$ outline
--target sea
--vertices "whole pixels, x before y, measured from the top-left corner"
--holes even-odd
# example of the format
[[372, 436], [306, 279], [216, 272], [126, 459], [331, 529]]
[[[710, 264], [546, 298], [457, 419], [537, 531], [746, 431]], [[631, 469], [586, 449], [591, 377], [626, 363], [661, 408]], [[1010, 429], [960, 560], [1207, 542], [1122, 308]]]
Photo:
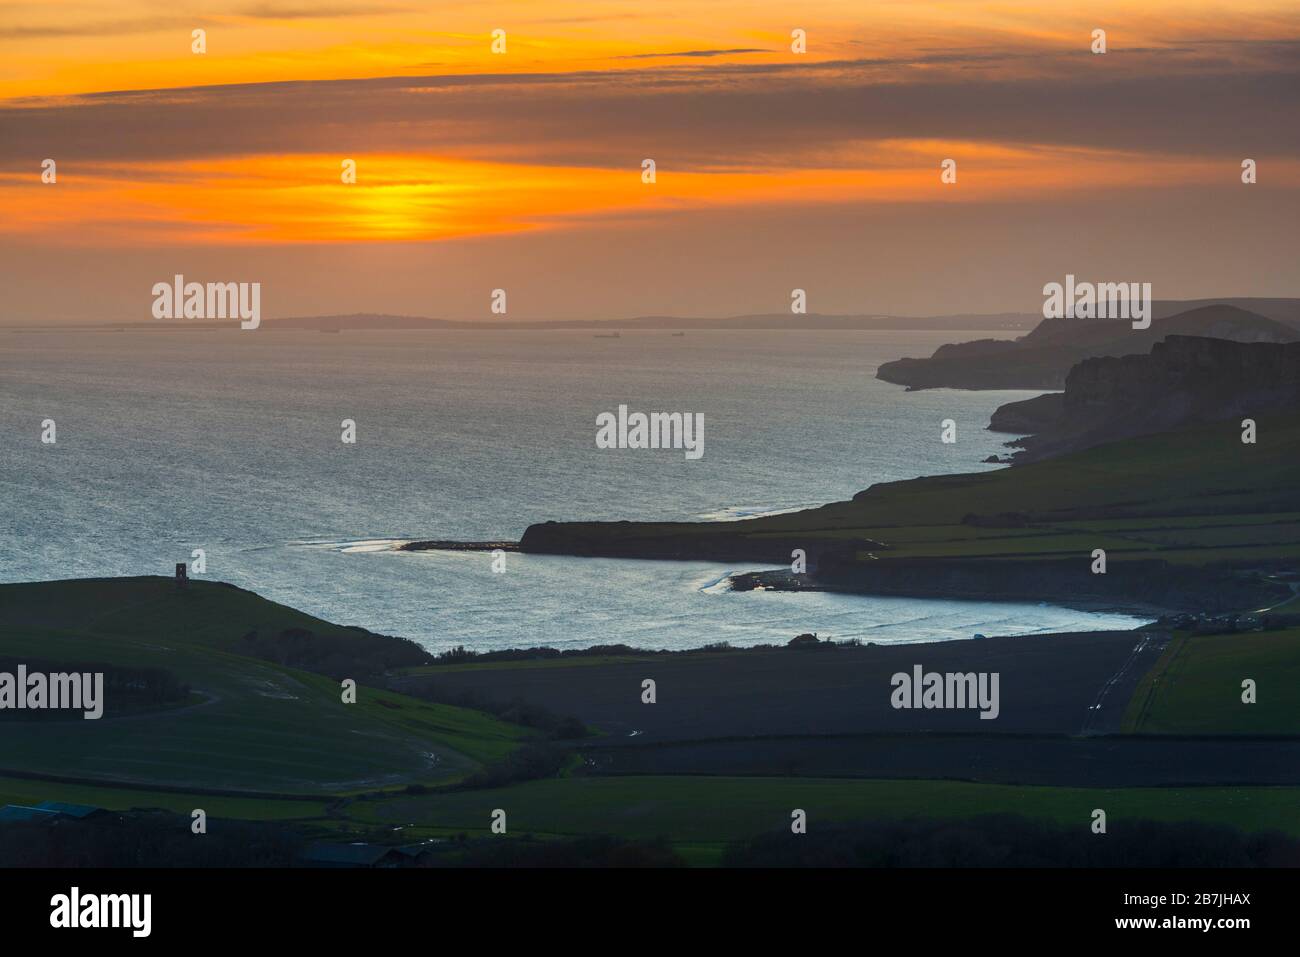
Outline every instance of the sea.
[[[322, 618], [413, 639], [429, 649], [578, 648], [615, 643], [667, 649], [785, 642], [797, 634], [888, 643], [1136, 627], [1146, 619], [1039, 604], [729, 590], [729, 576], [764, 566], [703, 561], [633, 561], [506, 554], [502, 573], [487, 552], [395, 550], [405, 540], [517, 540], [529, 524], [547, 520], [679, 520], [723, 522], [845, 499], [877, 482], [1003, 467], [982, 463], [1009, 438], [985, 429], [994, 408], [1032, 392], [911, 391], [874, 379], [879, 364], [903, 356], [926, 356], [943, 342], [1011, 334], [925, 331], [624, 331], [617, 339], [582, 330], [276, 331], [269, 320], [256, 330], [166, 328], [92, 332], [0, 330], [0, 582], [171, 573], [202, 548], [208, 579], [229, 582]], [[704, 455], [693, 461], [678, 449], [598, 449], [595, 418], [619, 408], [703, 414]], [[939, 441], [944, 419], [956, 422], [957, 442]], [[355, 443], [343, 443], [344, 419], [355, 423]], [[46, 419], [54, 421], [54, 443], [40, 441]]]

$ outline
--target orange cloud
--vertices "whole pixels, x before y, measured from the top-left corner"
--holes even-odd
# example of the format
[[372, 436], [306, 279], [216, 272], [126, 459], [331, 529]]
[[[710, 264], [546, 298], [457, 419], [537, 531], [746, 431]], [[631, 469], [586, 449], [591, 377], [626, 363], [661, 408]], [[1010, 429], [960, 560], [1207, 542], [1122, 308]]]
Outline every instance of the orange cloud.
[[[357, 183], [343, 184], [341, 157], [317, 155], [256, 156], [170, 163], [101, 165], [92, 169], [61, 172], [57, 185], [40, 185], [38, 175], [6, 174], [1, 180], [11, 214], [0, 223], [0, 233], [53, 244], [194, 242], [215, 244], [428, 241], [564, 228], [600, 219], [614, 221], [715, 207], [920, 202], [1033, 201], [1044, 194], [1104, 188], [1147, 188], [1232, 182], [1235, 170], [1203, 159], [1153, 159], [1099, 151], [1004, 147], [995, 144], [908, 141], [863, 144], [859, 168], [837, 165], [783, 170], [737, 169], [713, 173], [658, 169], [655, 184], [642, 183], [640, 169], [564, 167], [478, 162], [423, 155], [357, 155]], [[939, 163], [945, 158], [957, 159], [957, 184], [941, 184]], [[1287, 173], [1300, 176], [1300, 163], [1290, 163]]]

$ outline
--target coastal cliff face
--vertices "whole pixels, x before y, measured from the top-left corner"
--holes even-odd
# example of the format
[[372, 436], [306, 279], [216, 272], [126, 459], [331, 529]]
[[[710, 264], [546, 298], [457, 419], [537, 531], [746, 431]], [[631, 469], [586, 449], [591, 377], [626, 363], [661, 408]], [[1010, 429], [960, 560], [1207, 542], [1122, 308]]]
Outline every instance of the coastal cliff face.
[[880, 365], [877, 378], [915, 390], [928, 388], [1061, 390], [1072, 368], [1083, 359], [1147, 352], [1156, 342], [1173, 335], [1196, 336], [1244, 342], [1282, 343], [1300, 341], [1300, 330], [1232, 305], [1209, 305], [1154, 320], [1149, 329], [1137, 330], [1124, 320], [1044, 319], [1032, 332], [1014, 341], [985, 340], [942, 346], [928, 359], [906, 358]]
[[1078, 363], [1067, 376], [1064, 393], [1002, 406], [994, 415], [990, 428], [1010, 432], [1027, 426], [1036, 433], [1016, 443], [1023, 448], [1012, 457], [1017, 465], [1122, 439], [1181, 428], [1193, 424], [1255, 417], [1300, 408], [1300, 343], [1245, 343], [1212, 338], [1171, 336], [1155, 345], [1149, 355], [1091, 358]]
[[1064, 411], [1064, 394], [1056, 392], [1002, 405], [992, 414], [988, 430], [1023, 435], [1040, 432], [1055, 426], [1060, 420]]
[[863, 537], [839, 546], [820, 546], [809, 549], [808, 537], [800, 533], [766, 535], [757, 540], [750, 532], [748, 523], [652, 523], [606, 522], [577, 523], [549, 521], [528, 526], [519, 544], [519, 550], [526, 553], [572, 555], [586, 557], [626, 558], [669, 560], [745, 561], [789, 565], [793, 549], [807, 548], [810, 566], [816, 566], [824, 556], [850, 554], [857, 548], [880, 547], [881, 543]]

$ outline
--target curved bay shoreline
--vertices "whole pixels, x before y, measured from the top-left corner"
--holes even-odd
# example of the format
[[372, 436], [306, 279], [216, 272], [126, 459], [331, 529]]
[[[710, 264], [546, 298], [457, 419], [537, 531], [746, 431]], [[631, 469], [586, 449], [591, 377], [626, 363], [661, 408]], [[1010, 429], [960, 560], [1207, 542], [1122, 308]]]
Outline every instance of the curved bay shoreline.
[[[815, 571], [796, 575], [787, 568], [749, 571], [727, 576], [733, 591], [820, 592], [957, 601], [1046, 603], [1079, 611], [1122, 614], [1151, 619], [1180, 614], [1224, 613], [1248, 607], [1262, 607], [1287, 596], [1285, 588], [1265, 580], [1234, 578], [1223, 569], [1175, 569], [1162, 560], [1131, 562], [1128, 575], [1112, 577], [1089, 575], [1086, 560], [1075, 559], [975, 562], [968, 560], [901, 559], [866, 564], [823, 552]], [[745, 562], [764, 565], [780, 564], [780, 556], [765, 549], [756, 554], [726, 539], [701, 551], [676, 544], [644, 548], [630, 544], [595, 550], [589, 543], [560, 543], [549, 537], [553, 532], [534, 530], [567, 527], [563, 522], [530, 527], [522, 541], [460, 542], [418, 539], [397, 547], [403, 551], [505, 551], [526, 554], [641, 560]]]

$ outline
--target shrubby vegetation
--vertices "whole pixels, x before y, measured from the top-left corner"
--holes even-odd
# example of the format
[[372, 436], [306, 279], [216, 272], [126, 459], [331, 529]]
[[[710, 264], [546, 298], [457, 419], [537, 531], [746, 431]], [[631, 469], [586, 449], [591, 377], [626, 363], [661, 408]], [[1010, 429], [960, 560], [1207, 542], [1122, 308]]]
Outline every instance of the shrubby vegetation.
[[783, 830], [732, 845], [723, 857], [725, 867], [1031, 867], [1186, 868], [1207, 867], [1300, 867], [1300, 841], [1277, 831], [1246, 833], [1229, 826], [1197, 822], [1111, 821], [1107, 835], [1092, 834], [1086, 823], [1070, 827], [1011, 815], [991, 815], [959, 820], [922, 819], [817, 826], [801, 836]]
[[859, 647], [862, 643], [857, 639], [840, 640], [819, 639], [814, 635], [799, 635], [784, 644], [759, 644], [736, 648], [726, 641], [713, 642], [687, 649], [655, 649], [639, 648], [622, 644], [598, 645], [577, 649], [562, 650], [549, 647], [535, 647], [524, 649], [509, 649], [479, 652], [459, 646], [432, 656], [436, 664], [487, 663], [593, 657], [625, 657], [648, 658], [668, 656], [686, 656], [724, 652], [768, 651], [780, 649], [812, 646], [823, 647]]
[[128, 814], [98, 814], [95, 819], [0, 823], [0, 867], [275, 867], [291, 865], [307, 838], [285, 823], [209, 819], [209, 831], [200, 838], [191, 833], [190, 817], [163, 812], [134, 813]]
[[666, 840], [630, 840], [605, 836], [587, 837], [571, 840], [538, 840], [527, 836], [520, 838], [475, 842], [451, 853], [432, 855], [426, 858], [425, 867], [595, 868], [684, 867], [685, 863]]
[[[722, 858], [723, 867], [984, 868], [988, 867], [1235, 868], [1300, 866], [1300, 841], [1277, 831], [1248, 833], [1223, 825], [1194, 822], [1112, 821], [1107, 835], [1093, 835], [1086, 825], [1069, 827], [1012, 815], [991, 815], [959, 820], [923, 819], [820, 825], [801, 836], [782, 829], [731, 845]], [[209, 832], [198, 840], [190, 831], [190, 817], [161, 811], [104, 812], [89, 820], [0, 823], [0, 867], [287, 867], [302, 864], [302, 853], [321, 835], [294, 823], [209, 819]], [[426, 849], [403, 860], [402, 866], [449, 867], [683, 867], [685, 863], [665, 837], [648, 840], [595, 835], [571, 839], [538, 839], [531, 835], [473, 839], [462, 836], [430, 843]], [[351, 840], [384, 840], [380, 833], [352, 835]]]
[[505, 702], [494, 699], [484, 693], [472, 690], [450, 690], [439, 687], [435, 682], [421, 686], [402, 689], [404, 694], [439, 704], [446, 704], [489, 713], [504, 721], [541, 731], [551, 738], [559, 740], [583, 738], [590, 732], [582, 721], [572, 716], [559, 715], [539, 705], [526, 702], [518, 698]]
[[550, 777], [559, 773], [567, 762], [570, 752], [565, 748], [545, 742], [533, 742], [516, 749], [500, 760], [481, 767], [472, 773], [459, 784], [459, 789], [479, 789], [496, 788], [531, 780]]
[[[104, 712], [107, 716], [182, 702], [190, 695], [190, 687], [168, 669], [156, 667], [138, 667], [91, 661], [71, 660], [53, 661], [23, 657], [0, 656], [0, 672], [15, 674], [20, 665], [25, 666], [27, 673], [54, 673], [103, 674]], [[0, 709], [0, 720], [32, 721], [37, 720], [83, 720], [83, 713], [77, 710], [44, 708], [33, 710]]]
[[240, 653], [286, 666], [322, 674], [337, 679], [352, 678], [361, 683], [373, 683], [391, 669], [429, 664], [435, 659], [416, 643], [408, 639], [375, 634], [359, 628], [348, 629], [347, 633], [319, 634], [303, 628], [288, 628], [272, 635], [250, 630], [241, 640]]

